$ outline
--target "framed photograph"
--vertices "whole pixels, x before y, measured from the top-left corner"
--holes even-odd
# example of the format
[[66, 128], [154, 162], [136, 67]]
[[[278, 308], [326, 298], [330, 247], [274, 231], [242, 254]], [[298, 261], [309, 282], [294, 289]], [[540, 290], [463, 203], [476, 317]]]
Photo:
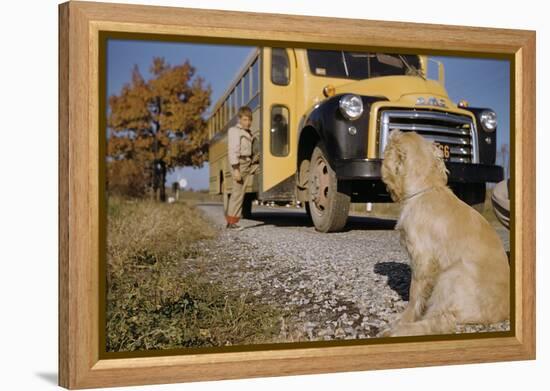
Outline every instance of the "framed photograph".
[[59, 385], [72, 389], [534, 359], [535, 344], [535, 32], [530, 31], [70, 1], [59, 6]]

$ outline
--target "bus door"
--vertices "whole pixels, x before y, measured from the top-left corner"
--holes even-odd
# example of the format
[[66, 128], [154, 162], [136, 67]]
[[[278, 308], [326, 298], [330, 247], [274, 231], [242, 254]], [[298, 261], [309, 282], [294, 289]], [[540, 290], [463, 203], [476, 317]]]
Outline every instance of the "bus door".
[[294, 199], [297, 146], [296, 134], [297, 124], [295, 120], [296, 82], [297, 65], [294, 50], [290, 48], [274, 48], [264, 47], [262, 53], [262, 103], [261, 138], [261, 159], [260, 199], [288, 201]]

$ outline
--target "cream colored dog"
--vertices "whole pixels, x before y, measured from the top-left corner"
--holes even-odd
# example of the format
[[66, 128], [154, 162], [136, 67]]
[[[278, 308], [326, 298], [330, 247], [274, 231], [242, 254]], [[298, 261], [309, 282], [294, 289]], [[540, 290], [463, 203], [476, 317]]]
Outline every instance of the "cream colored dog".
[[398, 319], [379, 336], [395, 336], [455, 333], [457, 323], [479, 323], [486, 324], [506, 320], [509, 316], [509, 266], [506, 254], [500, 239], [489, 223], [475, 210], [459, 199], [447, 186], [447, 172], [440, 150], [433, 144], [414, 132], [403, 132], [395, 130], [390, 133], [389, 142], [385, 150], [382, 168], [382, 178], [393, 200], [401, 203], [401, 211], [396, 227], [401, 233], [401, 242], [407, 250], [410, 258], [412, 274], [408, 306]]

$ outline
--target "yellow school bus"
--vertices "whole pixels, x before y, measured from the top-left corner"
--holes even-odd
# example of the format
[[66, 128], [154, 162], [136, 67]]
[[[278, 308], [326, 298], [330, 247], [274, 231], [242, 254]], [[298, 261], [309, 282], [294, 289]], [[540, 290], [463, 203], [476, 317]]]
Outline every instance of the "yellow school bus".
[[502, 181], [503, 169], [496, 165], [496, 115], [492, 109], [468, 107], [467, 102], [453, 103], [444, 88], [444, 68], [440, 63], [438, 80], [427, 79], [428, 57], [415, 55], [293, 48], [260, 47], [254, 50], [214, 107], [208, 121], [210, 137], [209, 157], [210, 177], [210, 193], [230, 195], [231, 191], [231, 175], [227, 157], [227, 129], [237, 123], [236, 112], [241, 105], [248, 105], [253, 111], [253, 129], [260, 157], [260, 167], [247, 191], [243, 208], [244, 217], [250, 214], [252, 201], [302, 202], [318, 231], [325, 232], [342, 230], [346, 222], [351, 202], [391, 202], [380, 174], [383, 152], [392, 129], [415, 131], [435, 143], [442, 149], [449, 173], [449, 187], [469, 205], [484, 203], [486, 183]]

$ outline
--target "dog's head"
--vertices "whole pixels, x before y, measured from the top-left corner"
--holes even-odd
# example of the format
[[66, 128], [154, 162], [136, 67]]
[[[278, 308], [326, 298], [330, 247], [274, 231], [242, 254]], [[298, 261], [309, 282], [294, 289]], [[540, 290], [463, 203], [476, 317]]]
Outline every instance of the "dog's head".
[[402, 132], [394, 129], [390, 134], [389, 141], [384, 152], [382, 167], [382, 179], [386, 186], [392, 199], [397, 202], [406, 196], [427, 187], [445, 185], [447, 181], [447, 170], [444, 163], [442, 151], [433, 143], [423, 138], [415, 132]]

